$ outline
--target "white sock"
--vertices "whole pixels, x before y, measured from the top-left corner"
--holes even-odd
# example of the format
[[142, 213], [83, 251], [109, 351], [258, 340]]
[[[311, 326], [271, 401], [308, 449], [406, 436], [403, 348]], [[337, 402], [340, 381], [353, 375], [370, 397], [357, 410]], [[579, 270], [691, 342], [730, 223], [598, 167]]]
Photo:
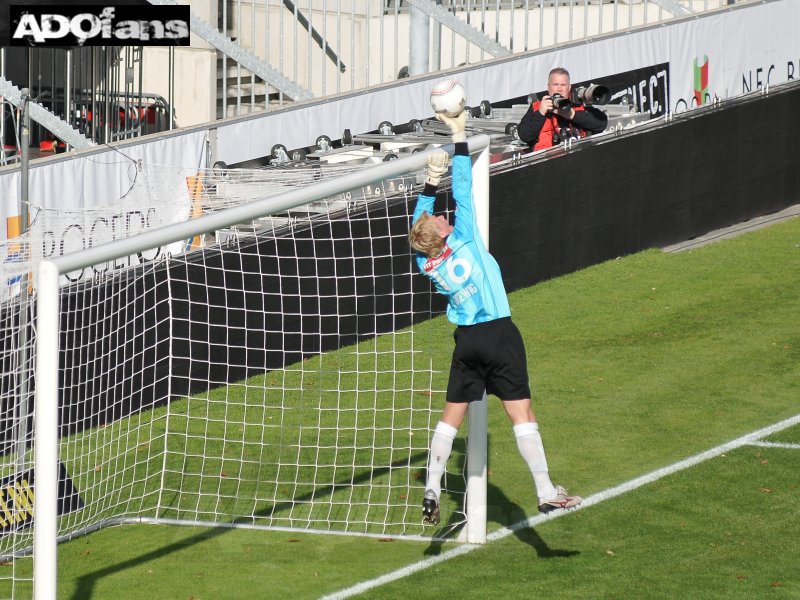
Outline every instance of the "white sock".
[[457, 433], [457, 429], [441, 421], [438, 422], [431, 441], [427, 478], [426, 490], [433, 490], [438, 500], [441, 494], [441, 483], [452, 448], [453, 441]]
[[513, 428], [520, 454], [526, 462], [533, 477], [537, 492], [539, 503], [555, 498], [556, 490], [549, 477], [548, 468], [542, 441], [538, 428], [538, 424], [534, 422], [516, 424]]

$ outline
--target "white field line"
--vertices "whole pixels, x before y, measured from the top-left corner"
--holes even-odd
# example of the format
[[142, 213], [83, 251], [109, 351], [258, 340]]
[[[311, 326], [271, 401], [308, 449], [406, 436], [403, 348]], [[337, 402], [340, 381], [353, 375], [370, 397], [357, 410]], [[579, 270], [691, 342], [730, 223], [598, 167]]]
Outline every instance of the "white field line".
[[754, 446], [771, 448], [794, 449], [800, 449], [800, 444], [796, 443], [767, 442], [765, 441], [753, 441], [750, 445]]
[[[577, 508], [557, 511], [543, 515], [538, 515], [518, 522], [508, 527], [501, 528], [487, 535], [487, 543], [495, 542], [511, 535], [517, 530], [539, 524], [566, 515], [575, 510], [581, 510], [631, 491], [730, 451], [748, 445], [766, 445], [761, 439], [796, 425], [800, 424], [800, 414], [780, 422], [758, 430], [673, 464], [654, 471], [619, 485], [594, 494], [584, 499], [583, 503]], [[456, 557], [461, 556], [481, 548], [482, 545], [464, 544], [375, 578], [322, 597], [320, 600], [340, 600], [356, 595], [406, 577]]]

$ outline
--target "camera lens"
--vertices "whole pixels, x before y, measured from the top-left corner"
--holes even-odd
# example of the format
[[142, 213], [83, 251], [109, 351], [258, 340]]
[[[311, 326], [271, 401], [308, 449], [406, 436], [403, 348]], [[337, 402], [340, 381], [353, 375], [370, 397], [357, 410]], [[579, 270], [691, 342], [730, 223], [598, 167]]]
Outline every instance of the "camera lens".
[[587, 86], [580, 86], [572, 90], [572, 102], [576, 104], [604, 104], [608, 103], [610, 95], [610, 89], [606, 86], [594, 84]]
[[551, 99], [555, 108], [558, 110], [563, 110], [570, 107], [571, 101], [556, 93], [551, 96]]

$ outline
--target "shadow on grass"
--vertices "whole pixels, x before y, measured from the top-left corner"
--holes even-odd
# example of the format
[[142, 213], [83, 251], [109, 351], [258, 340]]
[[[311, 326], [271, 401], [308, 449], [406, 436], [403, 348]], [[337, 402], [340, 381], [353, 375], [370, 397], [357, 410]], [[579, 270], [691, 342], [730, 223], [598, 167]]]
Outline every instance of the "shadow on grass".
[[[164, 546], [155, 550], [86, 574], [78, 578], [75, 590], [71, 596], [71, 600], [90, 600], [93, 596], [96, 584], [105, 577], [166, 557], [174, 552], [182, 550], [190, 546], [212, 540], [233, 530], [237, 524], [249, 524], [253, 522], [253, 518], [240, 518], [231, 522], [232, 528], [226, 522], [223, 526], [206, 529], [192, 536]], [[332, 495], [343, 486], [364, 483], [376, 477], [387, 474], [394, 468], [403, 467], [421, 460], [427, 460], [427, 452], [420, 452], [408, 458], [399, 460], [386, 467], [375, 469], [367, 470], [347, 482], [333, 483], [327, 486], [316, 488], [313, 492], [298, 498], [300, 501], [313, 499], [318, 499], [324, 495]], [[267, 517], [272, 516], [283, 508], [291, 508], [291, 503], [278, 503], [265, 507], [254, 513], [254, 517]]]
[[[487, 482], [487, 522], [493, 522], [507, 528], [513, 528], [514, 535], [523, 543], [532, 547], [540, 558], [562, 558], [578, 555], [580, 551], [572, 550], [551, 549], [535, 530], [526, 523], [528, 516], [519, 505], [508, 498], [501, 489]], [[463, 526], [463, 521], [458, 521], [464, 517], [464, 513], [449, 515], [447, 524], [441, 526], [440, 532], [423, 553], [427, 556], [435, 556], [440, 554], [444, 543], [452, 538], [452, 534]], [[454, 449], [458, 447], [462, 461], [466, 459], [467, 451], [465, 443], [462, 439], [457, 439], [454, 445]], [[462, 488], [455, 491], [465, 494], [466, 490]], [[535, 494], [532, 480], [531, 482], [531, 494]], [[460, 463], [459, 468], [465, 471], [465, 465]], [[491, 444], [491, 436], [488, 437], [487, 444]], [[449, 539], [440, 539], [440, 535]]]
[[[518, 540], [532, 547], [536, 551], [538, 558], [561, 558], [575, 556], [580, 552], [576, 550], [554, 549], [549, 546], [533, 528], [525, 523], [529, 517], [518, 504], [507, 498], [499, 488], [490, 484], [487, 489], [488, 499], [488, 520], [497, 522], [506, 527], [511, 528]], [[530, 491], [533, 495], [533, 485]]]
[[213, 528], [184, 539], [149, 552], [84, 575], [78, 578], [75, 589], [71, 597], [72, 600], [89, 600], [94, 597], [94, 589], [97, 583], [104, 578], [118, 573], [167, 556], [174, 552], [182, 550], [190, 546], [215, 538], [231, 530], [227, 528]]
[[[579, 551], [575, 550], [555, 549], [550, 547], [533, 528], [526, 524], [528, 517], [519, 505], [507, 498], [499, 488], [491, 484], [487, 484], [487, 521], [499, 523], [502, 527], [513, 528], [513, 532], [519, 541], [533, 548], [539, 558], [564, 558], [578, 555]], [[425, 551], [425, 556], [435, 556], [440, 554], [444, 540], [434, 539]]]

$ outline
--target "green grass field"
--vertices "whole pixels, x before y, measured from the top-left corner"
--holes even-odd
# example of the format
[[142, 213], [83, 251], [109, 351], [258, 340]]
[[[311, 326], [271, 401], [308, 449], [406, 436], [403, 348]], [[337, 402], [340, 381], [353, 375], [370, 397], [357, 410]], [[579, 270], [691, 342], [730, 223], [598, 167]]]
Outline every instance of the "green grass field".
[[[800, 447], [800, 427], [790, 428], [768, 438], [785, 446], [744, 446], [592, 506], [504, 534], [502, 530], [536, 514], [532, 483], [498, 401], [490, 403], [489, 526], [493, 542], [450, 558], [459, 544], [297, 533], [139, 525], [108, 528], [59, 546], [59, 599], [109, 599], [318, 598], [438, 556], [449, 558], [363, 593], [363, 598], [670, 598], [800, 598], [800, 553], [796, 544], [800, 486]], [[800, 413], [800, 218], [749, 234], [686, 253], [666, 254], [653, 250], [615, 260], [511, 294], [513, 317], [526, 339], [534, 399], [553, 479], [586, 498]]]

